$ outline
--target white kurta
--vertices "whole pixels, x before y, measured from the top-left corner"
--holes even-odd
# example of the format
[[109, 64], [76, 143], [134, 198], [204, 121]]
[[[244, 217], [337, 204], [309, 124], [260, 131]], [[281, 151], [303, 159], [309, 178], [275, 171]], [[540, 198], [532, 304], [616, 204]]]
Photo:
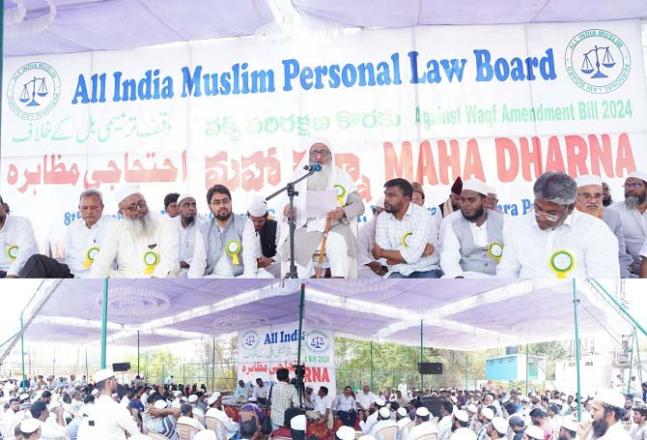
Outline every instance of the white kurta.
[[[242, 247], [244, 270], [242, 277], [255, 278], [273, 278], [273, 275], [263, 268], [258, 269], [258, 259], [263, 257], [261, 239], [258, 233], [256, 232], [253, 221], [251, 219], [247, 219], [242, 234]], [[275, 261], [275, 264], [280, 264]]]
[[197, 216], [192, 224], [187, 227], [183, 227], [181, 221], [181, 216], [177, 216], [171, 220], [175, 226], [178, 233], [178, 237], [179, 261], [184, 261], [191, 265], [197, 234], [199, 234], [199, 227], [201, 223]]
[[[102, 395], [97, 399], [95, 404], [91, 405], [90, 414], [81, 423], [77, 436], [77, 440], [126, 440], [125, 431], [131, 436], [141, 433], [140, 432], [135, 421], [126, 408], [124, 408], [116, 402], [110, 397]], [[91, 419], [94, 423], [93, 427], [88, 424]]]
[[[178, 235], [175, 227], [171, 220], [166, 217], [159, 217], [157, 230], [149, 237], [143, 237], [133, 238], [127, 229], [124, 220], [116, 222], [109, 230], [101, 250], [92, 267], [91, 277], [96, 278], [112, 277], [131, 278], [144, 278], [151, 277], [164, 278], [176, 275], [179, 270], [178, 257]], [[152, 273], [146, 273], [147, 266], [144, 260], [145, 254], [150, 251], [157, 253], [159, 260]], [[116, 262], [116, 269], [112, 269], [113, 262]]]
[[84, 277], [89, 275], [91, 270], [92, 260], [88, 260], [86, 256], [92, 247], [100, 248], [109, 230], [115, 222], [114, 218], [107, 216], [102, 216], [95, 224], [88, 228], [85, 222], [81, 219], [76, 220], [67, 227], [64, 245], [64, 261], [68, 266], [75, 277]]
[[25, 263], [30, 257], [38, 252], [36, 241], [30, 221], [26, 218], [12, 215], [7, 215], [2, 229], [0, 229], [0, 270], [7, 272], [7, 275], [17, 275], [23, 267]]
[[551, 231], [544, 231], [540, 229], [533, 214], [526, 215], [514, 221], [506, 221], [503, 231], [504, 243], [503, 255], [497, 269], [497, 277], [530, 279], [543, 278], [556, 278], [556, 274], [551, 270], [550, 263], [551, 258], [556, 252], [564, 250], [570, 253], [574, 260], [574, 268], [565, 276], [583, 278], [620, 278], [618, 255], [618, 241], [606, 224], [600, 219], [574, 210], [562, 225]]
[[640, 251], [647, 237], [647, 212], [642, 214], [636, 209], [628, 209], [624, 201], [612, 204], [609, 208], [619, 213], [625, 240], [627, 251], [635, 261], [636, 267], [631, 271], [636, 273], [640, 263]]

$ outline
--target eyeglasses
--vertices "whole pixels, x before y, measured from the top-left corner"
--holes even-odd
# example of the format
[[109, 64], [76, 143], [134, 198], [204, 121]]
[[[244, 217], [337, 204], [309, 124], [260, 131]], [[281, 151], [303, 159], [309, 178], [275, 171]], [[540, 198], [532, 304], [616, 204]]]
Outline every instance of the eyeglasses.
[[138, 202], [130, 205], [125, 208], [127, 210], [130, 212], [135, 212], [139, 209], [142, 209], [147, 207], [146, 201], [142, 200]]
[[536, 218], [538, 218], [542, 217], [546, 220], [550, 222], [556, 222], [561, 216], [561, 214], [554, 214], [548, 213], [544, 211], [537, 207], [536, 203], [533, 208], [534, 214]]
[[216, 206], [227, 205], [231, 203], [231, 200], [228, 198], [224, 198], [224, 199], [217, 200], [219, 199], [213, 200], [212, 200], [210, 204], [214, 206]]
[[319, 155], [324, 156], [328, 156], [330, 153], [330, 151], [326, 149], [322, 149], [320, 150], [311, 150], [310, 153], [310, 157], [315, 157]]
[[592, 194], [587, 192], [582, 192], [584, 193], [578, 193], [577, 196], [583, 199], [588, 200], [592, 199], [597, 200], [602, 200], [603, 198], [603, 194], [601, 193], [596, 193]]

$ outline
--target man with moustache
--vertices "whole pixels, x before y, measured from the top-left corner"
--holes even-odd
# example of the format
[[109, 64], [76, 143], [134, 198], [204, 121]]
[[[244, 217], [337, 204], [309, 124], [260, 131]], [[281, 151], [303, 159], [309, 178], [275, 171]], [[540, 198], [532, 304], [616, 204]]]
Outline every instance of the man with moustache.
[[606, 182], [602, 182], [603, 194], [603, 207], [607, 207], [611, 206], [613, 202], [612, 197], [609, 186]]
[[595, 175], [583, 175], [576, 178], [577, 188], [576, 210], [592, 215], [602, 220], [607, 225], [617, 238], [619, 246], [619, 251], [620, 273], [622, 278], [628, 278], [631, 265], [633, 260], [630, 255], [626, 252], [626, 245], [622, 226], [620, 216], [616, 211], [604, 208], [603, 201], [603, 188], [601, 178]]
[[484, 182], [474, 179], [465, 181], [462, 186], [460, 216], [447, 224], [443, 231], [440, 261], [445, 277], [454, 278], [492, 276], [496, 274], [496, 267], [503, 251], [503, 216], [499, 213], [490, 209], [486, 209], [486, 199], [490, 189]]
[[245, 215], [232, 214], [232, 200], [230, 190], [225, 186], [217, 183], [207, 191], [207, 201], [210, 210], [213, 215], [213, 219], [201, 225], [196, 239], [192, 262], [188, 272], [188, 278], [210, 277], [231, 278], [242, 275], [244, 271], [242, 236], [244, 227], [247, 220]]
[[514, 221], [506, 221], [503, 231], [504, 243], [503, 255], [497, 269], [497, 276], [505, 278], [552, 278], [563, 279], [572, 277], [595, 278], [619, 278], [618, 241], [608, 227], [602, 220], [575, 210], [577, 191], [577, 183], [565, 173], [549, 171], [541, 175], [534, 184], [534, 208], [532, 213]]
[[[294, 211], [291, 212], [288, 203], [284, 207], [278, 244], [281, 250], [282, 259], [285, 263], [290, 259], [289, 229], [288, 218], [295, 217], [296, 227], [294, 236], [295, 250], [295, 261], [299, 278], [308, 278], [313, 272], [313, 254], [321, 249], [326, 223], [330, 223], [324, 249], [332, 277], [343, 279], [351, 275], [351, 258], [357, 258], [357, 244], [349, 223], [364, 212], [364, 205], [351, 177], [344, 171], [335, 166], [329, 142], [323, 139], [314, 141], [310, 146], [306, 155], [292, 177], [292, 182], [304, 174], [303, 166], [317, 163], [322, 169], [310, 176], [307, 180], [296, 185], [296, 189], [299, 193], [295, 199]], [[325, 217], [308, 217], [306, 210], [306, 200], [309, 194], [323, 191], [335, 191], [337, 208], [330, 210]]]
[[118, 204], [119, 212], [123, 217], [112, 226], [108, 232], [92, 267], [90, 276], [94, 278], [116, 277], [123, 278], [146, 278], [150, 277], [163, 278], [176, 276], [178, 271], [178, 234], [173, 224], [168, 218], [164, 218], [149, 211], [146, 201], [138, 186], [128, 185], [118, 189], [115, 194], [115, 198]]
[[245, 225], [242, 236], [244, 267], [244, 276], [254, 278], [275, 278], [280, 277], [280, 263], [276, 261], [276, 243], [277, 221], [269, 217], [265, 200], [261, 198], [255, 198], [251, 204], [247, 211], [248, 220]]
[[195, 241], [200, 224], [197, 215], [197, 205], [195, 197], [190, 194], [183, 194], [178, 196], [177, 201], [177, 205], [178, 215], [172, 220], [176, 227], [178, 232], [179, 248], [179, 263], [181, 274], [185, 274], [190, 267], [193, 255], [195, 245]]
[[592, 405], [592, 415], [593, 419], [592, 426], [592, 439], [595, 440], [601, 439], [606, 440], [630, 440], [631, 437], [623, 427], [622, 421], [624, 410], [625, 397], [619, 392], [612, 389], [604, 389], [599, 392], [594, 399]]
[[435, 244], [436, 230], [434, 222], [426, 210], [411, 201], [413, 190], [412, 186], [407, 180], [399, 178], [386, 181], [384, 194], [385, 200], [384, 204], [385, 212], [377, 217], [375, 243], [371, 253], [376, 260], [385, 259], [389, 270], [388, 278], [439, 278], [442, 274], [439, 264], [439, 256]]
[[8, 215], [1, 196], [0, 197], [0, 278], [17, 278], [21, 272], [28, 259], [37, 252], [37, 246], [32, 227], [29, 219], [20, 216]]
[[625, 198], [624, 202], [616, 202], [609, 207], [619, 213], [625, 240], [627, 253], [634, 259], [630, 270], [631, 276], [638, 276], [640, 272], [641, 257], [640, 252], [643, 245], [647, 237], [647, 200], [647, 173], [636, 171], [627, 176], [624, 184]]
[[633, 423], [630, 429], [630, 435], [633, 440], [647, 440], [647, 407], [643, 401], [635, 407], [633, 413]]

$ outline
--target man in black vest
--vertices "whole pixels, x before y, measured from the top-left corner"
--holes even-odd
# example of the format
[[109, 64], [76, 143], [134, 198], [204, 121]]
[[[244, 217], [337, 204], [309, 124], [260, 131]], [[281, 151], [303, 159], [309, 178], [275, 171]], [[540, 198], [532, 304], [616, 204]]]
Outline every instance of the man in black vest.
[[257, 278], [280, 277], [280, 262], [276, 262], [276, 243], [277, 221], [270, 218], [267, 209], [266, 202], [262, 199], [255, 199], [250, 206], [248, 210], [248, 220], [243, 232], [243, 258], [245, 261], [245, 272], [244, 276]]

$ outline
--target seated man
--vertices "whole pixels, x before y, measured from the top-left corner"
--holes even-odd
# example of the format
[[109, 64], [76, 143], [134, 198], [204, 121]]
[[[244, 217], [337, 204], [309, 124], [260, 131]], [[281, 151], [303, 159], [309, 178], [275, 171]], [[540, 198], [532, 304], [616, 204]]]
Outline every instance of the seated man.
[[346, 386], [343, 391], [334, 401], [333, 408], [337, 417], [341, 420], [344, 425], [353, 427], [357, 418], [357, 411], [355, 399], [352, 394], [352, 390], [350, 386]]
[[227, 415], [223, 409], [221, 395], [219, 392], [215, 392], [209, 397], [208, 402], [209, 408], [205, 414], [205, 418], [213, 417], [223, 424], [227, 432], [227, 439], [222, 440], [236, 440], [240, 437], [239, 432], [239, 424], [235, 422]]
[[107, 233], [101, 248], [92, 266], [90, 277], [96, 278], [115, 277], [132, 278], [141, 278], [152, 277], [163, 278], [176, 276], [178, 269], [178, 235], [171, 221], [149, 211], [146, 201], [137, 186], [126, 186], [119, 189], [116, 193], [116, 199], [122, 219], [116, 222]]
[[276, 251], [276, 242], [277, 222], [269, 217], [267, 210], [267, 203], [262, 199], [258, 198], [253, 201], [248, 210], [248, 220], [245, 225], [243, 232], [243, 255], [245, 271], [244, 276], [252, 278], [265, 278], [280, 277], [280, 262], [275, 261]]
[[155, 394], [149, 397], [148, 402], [150, 405], [146, 412], [142, 413], [143, 425], [148, 432], [154, 432], [163, 436], [170, 440], [179, 440], [179, 436], [176, 430], [177, 421], [180, 417], [180, 409], [176, 408], [169, 408], [166, 400], [160, 394]]
[[180, 193], [168, 193], [164, 198], [164, 210], [169, 217], [170, 218], [176, 218], [179, 214], [179, 202], [178, 198]]
[[0, 278], [18, 278], [27, 260], [38, 251], [36, 242], [30, 221], [26, 218], [13, 215], [8, 215], [5, 209], [2, 197], [0, 197], [0, 243], [3, 247], [0, 250]]
[[[324, 249], [330, 268], [331, 276], [343, 278], [350, 276], [350, 259], [357, 257], [357, 245], [349, 223], [364, 212], [364, 205], [351, 177], [345, 172], [334, 165], [333, 157], [327, 141], [317, 141], [311, 145], [306, 156], [291, 178], [292, 182], [304, 174], [303, 165], [314, 164], [320, 165], [322, 169], [295, 186], [299, 194], [295, 199], [294, 212], [290, 212], [289, 205], [285, 205], [283, 212], [284, 220], [281, 225], [281, 231], [279, 241], [283, 261], [289, 261], [289, 234], [288, 217], [295, 217], [296, 229], [294, 238], [295, 248], [295, 260], [299, 278], [308, 278], [313, 272], [313, 254], [320, 249], [323, 242], [325, 228], [328, 223], [328, 232]], [[306, 200], [309, 194], [326, 192], [335, 191], [337, 207], [323, 216], [317, 217], [307, 217]]]
[[574, 180], [564, 173], [549, 171], [540, 176], [534, 184], [534, 212], [530, 215], [526, 215], [516, 221], [507, 221], [504, 230], [504, 247], [502, 259], [497, 268], [497, 276], [507, 278], [554, 278], [563, 279], [568, 277], [589, 278], [619, 278], [618, 241], [606, 224], [599, 219], [575, 210], [577, 186]]
[[413, 189], [410, 183], [404, 179], [398, 178], [385, 182], [385, 212], [378, 216], [376, 228], [376, 243], [372, 251], [374, 259], [386, 259], [390, 278], [439, 278], [442, 273], [439, 266], [439, 256], [434, 244], [436, 237], [435, 225], [430, 214], [423, 208], [411, 202]]
[[185, 424], [190, 426], [200, 431], [204, 430], [205, 428], [197, 419], [193, 418], [193, 409], [190, 403], [183, 403], [180, 407], [180, 411], [181, 415], [176, 422], [179, 424]]
[[576, 210], [592, 215], [602, 220], [611, 230], [618, 240], [619, 250], [620, 273], [622, 278], [627, 278], [631, 275], [629, 271], [633, 262], [633, 258], [627, 253], [623, 230], [620, 216], [617, 211], [605, 208], [603, 205], [603, 196], [602, 181], [599, 176], [591, 175], [583, 175], [576, 178], [577, 188]]
[[244, 215], [233, 214], [231, 193], [225, 185], [216, 184], [207, 191], [207, 202], [214, 218], [201, 225], [195, 245], [192, 264], [188, 272], [188, 278], [211, 277], [230, 278], [242, 275], [244, 271], [244, 266], [242, 240], [242, 234], [246, 220]]
[[321, 422], [325, 424], [329, 430], [332, 428], [332, 414], [331, 410], [332, 404], [331, 399], [328, 395], [328, 388], [324, 386], [320, 386], [316, 397], [314, 401], [314, 410], [306, 412], [306, 417], [316, 422]]
[[184, 275], [190, 267], [194, 251], [196, 238], [198, 237], [198, 230], [201, 224], [197, 215], [197, 205], [195, 197], [189, 194], [182, 194], [177, 199], [177, 205], [178, 215], [172, 219], [178, 231], [179, 265], [181, 270]]
[[369, 434], [369, 435], [377, 439], [378, 432], [385, 428], [392, 427], [397, 427], [397, 423], [391, 419], [391, 412], [389, 407], [385, 406], [378, 411], [378, 420], [373, 426]]
[[423, 406], [417, 408], [415, 413], [416, 415], [415, 426], [409, 430], [408, 434], [404, 440], [416, 440], [421, 437], [436, 434], [437, 436], [438, 432], [437, 425], [431, 421], [431, 414], [427, 408]]
[[496, 274], [496, 267], [503, 251], [503, 219], [501, 214], [486, 208], [486, 200], [489, 187], [479, 180], [466, 180], [463, 184], [461, 198], [460, 216], [454, 219], [445, 226], [441, 239], [442, 245], [440, 256], [441, 267], [446, 277], [453, 278], [476, 277], [491, 276]]
[[373, 248], [375, 244], [375, 234], [377, 218], [384, 210], [384, 197], [380, 197], [375, 206], [372, 207], [373, 217], [358, 230], [358, 264], [359, 268], [358, 273], [358, 278], [380, 278], [385, 275], [388, 271], [385, 260], [379, 261], [374, 259], [371, 254]]

